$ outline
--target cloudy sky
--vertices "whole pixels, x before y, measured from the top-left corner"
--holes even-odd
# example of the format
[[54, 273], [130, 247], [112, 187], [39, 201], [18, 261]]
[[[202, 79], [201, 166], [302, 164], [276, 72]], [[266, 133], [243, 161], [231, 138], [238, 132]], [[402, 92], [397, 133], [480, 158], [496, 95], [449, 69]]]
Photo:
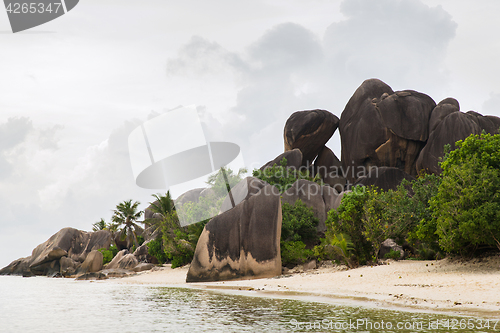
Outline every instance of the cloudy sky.
[[[500, 2], [496, 0], [478, 0], [473, 3], [453, 0], [261, 0], [249, 1], [83, 0], [69, 13], [51, 22], [24, 32], [12, 34], [5, 11], [0, 10], [0, 233], [0, 268], [19, 257], [30, 255], [33, 248], [63, 227], [69, 226], [85, 230], [102, 217], [109, 221], [115, 204], [128, 199], [140, 200], [144, 209], [156, 191], [136, 187], [129, 160], [127, 142], [129, 133], [143, 122], [180, 105], [197, 105], [207, 129], [207, 139], [235, 142], [241, 146], [246, 165], [250, 168], [258, 167], [283, 151], [283, 125], [293, 111], [319, 108], [328, 110], [339, 116], [352, 93], [366, 78], [379, 78], [396, 90], [411, 89], [427, 93], [437, 102], [449, 96], [457, 98], [463, 111], [471, 110], [500, 116], [500, 42], [498, 38]], [[340, 157], [339, 137], [337, 132], [328, 144]]]

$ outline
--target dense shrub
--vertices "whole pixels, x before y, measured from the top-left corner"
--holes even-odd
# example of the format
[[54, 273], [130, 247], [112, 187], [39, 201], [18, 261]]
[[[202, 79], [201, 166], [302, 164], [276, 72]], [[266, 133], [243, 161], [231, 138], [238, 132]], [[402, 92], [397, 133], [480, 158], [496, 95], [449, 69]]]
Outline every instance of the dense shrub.
[[[354, 244], [354, 253], [359, 263], [363, 264], [369, 260], [377, 260], [381, 242], [388, 238], [392, 238], [399, 244], [411, 243], [417, 249], [438, 251], [437, 238], [429, 224], [432, 219], [432, 212], [429, 201], [437, 192], [440, 178], [434, 175], [424, 175], [411, 182], [405, 180], [394, 190], [383, 191], [374, 187], [357, 188], [351, 193], [346, 193], [338, 210], [330, 211], [326, 222], [327, 228], [326, 236], [329, 244], [335, 235], [346, 234]], [[431, 251], [425, 251], [426, 258]]]
[[384, 257], [387, 259], [394, 259], [396, 260], [400, 258], [401, 256], [401, 252], [396, 250], [391, 249], [390, 252], [385, 254]]
[[316, 228], [319, 221], [314, 215], [312, 208], [308, 207], [299, 199], [292, 205], [282, 201], [282, 228], [280, 245], [282, 262], [283, 266], [302, 264], [313, 257], [313, 251], [310, 249], [306, 249], [306, 244], [314, 244], [317, 240], [317, 233]]
[[369, 191], [365, 191], [364, 188], [356, 187], [353, 191], [345, 194], [342, 199], [342, 202], [338, 209], [329, 211], [327, 219], [325, 222], [327, 229], [325, 235], [327, 239], [333, 239], [335, 235], [344, 234], [348, 235], [354, 245], [353, 251], [359, 263], [363, 264], [370, 259], [372, 251], [372, 245], [366, 238], [364, 234], [365, 229], [364, 210], [365, 204], [369, 198]]
[[104, 265], [112, 261], [112, 260], [116, 255], [118, 252], [118, 250], [116, 246], [114, 245], [110, 245], [109, 249], [103, 248], [102, 248], [97, 251], [100, 251], [103, 255], [103, 265]]
[[316, 240], [316, 230], [319, 220], [315, 217], [312, 209], [305, 204], [299, 199], [292, 205], [286, 202], [282, 202], [282, 229], [281, 238], [284, 240], [298, 241], [303, 240]]
[[168, 258], [166, 255], [162, 245], [162, 239], [160, 238], [156, 238], [158, 239], [153, 240], [148, 243], [147, 242], [148, 250], [148, 254], [153, 257], [157, 259], [159, 264], [163, 264], [167, 262]]
[[442, 171], [442, 180], [439, 186], [437, 194], [431, 199], [431, 206], [433, 213], [432, 221], [422, 226], [427, 228], [429, 233], [434, 230], [439, 238], [439, 244], [445, 251], [466, 254], [472, 253], [480, 245], [495, 246], [500, 250], [500, 135], [492, 135], [484, 133], [480, 135], [471, 135], [463, 141], [456, 142], [457, 149], [449, 153], [441, 164]]
[[162, 228], [164, 252], [166, 256], [171, 262], [173, 268], [179, 267], [187, 264], [191, 262], [194, 255], [194, 251], [196, 247], [200, 234], [208, 220], [200, 222], [184, 227], [180, 227], [176, 212], [175, 211], [163, 220]]
[[313, 251], [309, 249], [306, 249], [306, 244], [301, 241], [281, 241], [281, 258], [283, 266], [289, 266], [289, 267], [305, 263], [309, 260], [313, 258]]

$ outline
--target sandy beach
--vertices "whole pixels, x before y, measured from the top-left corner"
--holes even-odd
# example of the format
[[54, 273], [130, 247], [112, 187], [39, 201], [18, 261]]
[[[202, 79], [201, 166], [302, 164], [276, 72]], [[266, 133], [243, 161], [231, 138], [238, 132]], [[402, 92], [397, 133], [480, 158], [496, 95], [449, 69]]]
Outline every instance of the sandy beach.
[[400, 308], [415, 311], [435, 311], [492, 318], [500, 318], [500, 255], [466, 261], [455, 259], [445, 259], [433, 261], [394, 261], [390, 260], [376, 266], [365, 266], [354, 269], [348, 269], [344, 266], [327, 266], [300, 272], [293, 272], [277, 277], [264, 279], [227, 281], [203, 283], [186, 283], [185, 279], [188, 268], [184, 267], [173, 269], [168, 265], [120, 279], [109, 280], [115, 283], [148, 284], [218, 290], [228, 292], [236, 292], [256, 296], [307, 298], [326, 302], [359, 304], [387, 308]]

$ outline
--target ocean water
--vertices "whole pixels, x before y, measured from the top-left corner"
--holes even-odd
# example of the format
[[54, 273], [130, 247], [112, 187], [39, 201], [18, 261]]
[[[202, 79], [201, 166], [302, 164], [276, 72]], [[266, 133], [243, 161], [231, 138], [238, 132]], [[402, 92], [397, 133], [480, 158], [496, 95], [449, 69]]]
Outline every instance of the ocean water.
[[422, 313], [416, 313], [301, 301], [292, 299], [257, 297], [202, 290], [141, 285], [128, 285], [109, 282], [76, 281], [71, 279], [57, 279], [42, 277], [23, 278], [7, 276], [0, 278], [0, 332], [28, 332], [103, 332], [132, 333], [147, 332], [351, 332], [500, 332], [500, 324], [494, 327], [496, 321], [469, 317], [461, 317]]

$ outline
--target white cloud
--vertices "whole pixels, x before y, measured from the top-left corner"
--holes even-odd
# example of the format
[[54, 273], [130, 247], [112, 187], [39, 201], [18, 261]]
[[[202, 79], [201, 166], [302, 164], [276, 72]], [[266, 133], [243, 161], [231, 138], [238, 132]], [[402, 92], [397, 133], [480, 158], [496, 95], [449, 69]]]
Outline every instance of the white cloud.
[[[295, 23], [281, 23], [269, 29], [255, 41], [249, 44], [243, 52], [233, 52], [216, 42], [194, 37], [179, 50], [177, 58], [169, 59], [167, 72], [171, 75], [189, 75], [193, 80], [218, 72], [231, 73], [238, 85], [235, 105], [223, 111], [223, 117], [217, 118], [222, 127], [217, 127], [217, 132], [222, 132], [226, 139], [241, 144], [247, 163], [263, 163], [283, 151], [282, 131], [286, 120], [294, 111], [318, 108], [326, 109], [340, 117], [343, 108], [356, 88], [367, 78], [378, 77], [396, 89], [415, 89], [431, 95], [441, 91], [448, 81], [447, 69], [444, 64], [448, 43], [453, 39], [457, 25], [442, 7], [430, 7], [417, 0], [346, 0], [341, 3], [340, 9], [345, 18], [330, 25], [323, 36], [318, 36], [305, 27]], [[339, 139], [335, 137], [329, 144], [340, 157]]]
[[345, 20], [333, 23], [326, 31], [324, 41], [331, 76], [359, 85], [363, 80], [373, 77], [379, 78], [397, 89], [419, 89], [428, 94], [433, 94], [447, 84], [448, 76], [444, 62], [448, 45], [455, 35], [457, 25], [449, 14], [440, 6], [431, 8], [418, 0], [384, 0], [380, 1], [362, 0], [344, 0], [341, 5], [341, 12], [346, 16]]

